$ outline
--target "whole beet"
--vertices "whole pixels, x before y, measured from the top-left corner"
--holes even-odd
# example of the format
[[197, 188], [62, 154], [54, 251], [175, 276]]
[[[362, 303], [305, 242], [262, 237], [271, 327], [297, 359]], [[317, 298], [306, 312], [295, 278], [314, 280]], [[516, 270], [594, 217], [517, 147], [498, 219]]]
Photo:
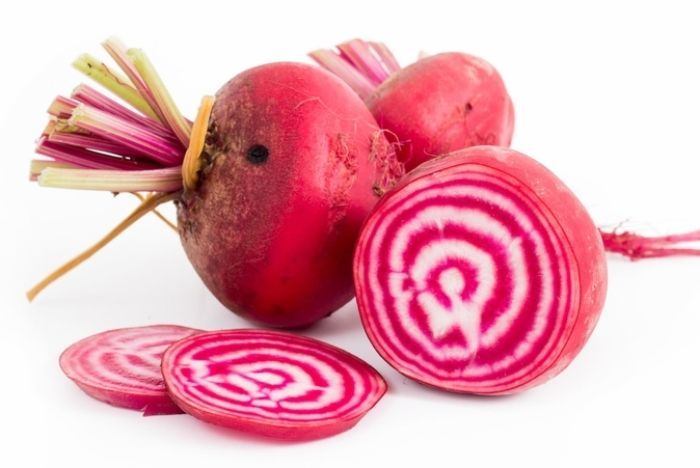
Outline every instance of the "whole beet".
[[403, 69], [385, 44], [355, 39], [338, 45], [336, 50], [320, 49], [309, 54], [318, 64], [341, 78], [363, 98], [378, 123], [397, 146], [398, 159], [403, 163], [408, 171], [437, 156], [472, 146], [483, 145], [510, 146], [514, 125], [514, 112], [513, 105], [500, 74], [493, 66], [479, 57], [457, 52], [448, 52], [421, 58]]
[[409, 170], [436, 156], [471, 146], [484, 145], [509, 146], [512, 138], [514, 123], [513, 105], [502, 79], [494, 67], [480, 58], [462, 53], [450, 52], [426, 57], [396, 72], [380, 85], [365, 101], [379, 124], [393, 134], [401, 144], [399, 156]]
[[333, 75], [315, 67], [293, 63], [275, 63], [254, 68], [240, 74], [224, 85], [217, 94], [210, 121], [198, 188], [184, 193], [178, 205], [179, 230], [183, 246], [196, 271], [213, 294], [229, 309], [247, 318], [276, 327], [302, 327], [330, 314], [353, 297], [352, 262], [353, 249], [362, 223], [378, 199], [402, 173], [402, 168], [371, 114], [353, 91]]

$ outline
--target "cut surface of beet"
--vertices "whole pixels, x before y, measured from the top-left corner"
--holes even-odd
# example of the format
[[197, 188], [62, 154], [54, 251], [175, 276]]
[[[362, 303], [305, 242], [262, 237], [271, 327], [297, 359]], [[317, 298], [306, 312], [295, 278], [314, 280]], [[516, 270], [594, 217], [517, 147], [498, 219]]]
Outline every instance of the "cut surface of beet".
[[360, 359], [336, 347], [320, 341], [287, 333], [260, 330], [242, 329], [209, 332], [188, 337], [169, 348], [163, 358], [162, 371], [170, 396], [186, 412], [206, 422], [232, 428], [257, 435], [293, 441], [315, 439], [333, 435], [351, 428], [376, 404], [386, 391], [386, 384], [377, 371]]
[[459, 151], [419, 166], [395, 190], [386, 195], [365, 224], [355, 255], [355, 280], [359, 310], [368, 336], [384, 359], [402, 373], [421, 382], [450, 391], [483, 394], [514, 393], [547, 380], [567, 366], [581, 348], [594, 327], [604, 301], [607, 280], [603, 246], [598, 231], [580, 202], [551, 172], [528, 157], [508, 149], [483, 146]]
[[167, 394], [160, 370], [161, 358], [166, 348], [178, 340], [199, 332], [199, 330], [173, 325], [156, 325], [150, 326], [117, 329], [90, 336], [73, 344], [62, 353], [59, 361], [62, 371], [87, 394], [99, 400], [115, 406], [143, 411], [143, 415], [170, 414], [182, 413]]

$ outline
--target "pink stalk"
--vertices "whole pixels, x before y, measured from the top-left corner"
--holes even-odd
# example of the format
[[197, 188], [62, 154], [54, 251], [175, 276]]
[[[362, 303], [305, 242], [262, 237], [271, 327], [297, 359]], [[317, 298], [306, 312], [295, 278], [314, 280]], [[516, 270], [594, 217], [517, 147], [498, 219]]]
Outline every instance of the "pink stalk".
[[48, 109], [48, 113], [53, 116], [60, 119], [65, 119], [69, 118], [76, 106], [79, 104], [76, 100], [67, 98], [62, 96], [57, 96]]
[[[48, 141], [65, 145], [97, 151], [110, 153], [132, 159], [141, 156], [141, 153], [118, 143], [110, 141], [94, 135], [68, 132], [53, 132], [47, 136]], [[143, 167], [158, 167], [151, 163], [143, 161]]]
[[309, 54], [319, 65], [338, 76], [344, 81], [364, 100], [371, 95], [375, 88], [382, 83], [401, 68], [396, 59], [390, 51], [384, 44], [376, 42], [369, 42], [358, 39], [354, 39], [336, 46], [337, 51], [329, 50], [318, 50]]
[[52, 158], [57, 161], [63, 162], [87, 169], [118, 169], [126, 171], [131, 171], [137, 169], [147, 169], [149, 166], [143, 166], [142, 162], [135, 160], [128, 160], [120, 157], [107, 155], [82, 148], [74, 147], [52, 142], [44, 138], [40, 140], [36, 148], [36, 153]]
[[700, 248], [680, 247], [683, 244], [700, 241], [700, 230], [681, 234], [649, 237], [636, 234], [628, 231], [620, 232], [616, 229], [611, 232], [600, 231], [606, 251], [620, 254], [626, 256], [632, 260], [637, 260], [647, 258], [655, 258], [673, 256], [700, 256]]
[[372, 82], [376, 87], [388, 78], [390, 74], [383, 66], [383, 63], [374, 54], [370, 43], [356, 39], [337, 46], [343, 58], [347, 60], [352, 64]]
[[79, 127], [140, 152], [144, 155], [164, 165], [171, 166], [181, 164], [183, 152], [181, 147], [143, 127], [111, 114], [81, 103], [74, 111], [69, 122]]
[[381, 60], [386, 70], [391, 74], [395, 73], [401, 69], [400, 65], [396, 59], [393, 54], [385, 44], [380, 42], [374, 42], [370, 41], [369, 43], [371, 47]]
[[352, 88], [362, 99], [366, 99], [373, 91], [375, 86], [371, 81], [346, 60], [336, 53], [330, 50], [318, 50], [309, 54], [318, 64], [340, 78]]
[[160, 123], [146, 116], [141, 115], [125, 107], [94, 89], [84, 84], [82, 84], [75, 88], [71, 96], [75, 100], [89, 105], [96, 108], [143, 126], [164, 137], [178, 141], [173, 138], [171, 130]]

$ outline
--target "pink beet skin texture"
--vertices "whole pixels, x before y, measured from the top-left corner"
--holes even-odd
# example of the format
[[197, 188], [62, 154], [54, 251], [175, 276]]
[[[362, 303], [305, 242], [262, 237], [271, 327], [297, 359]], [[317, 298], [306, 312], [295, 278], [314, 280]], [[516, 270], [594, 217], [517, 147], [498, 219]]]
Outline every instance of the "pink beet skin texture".
[[60, 366], [64, 373], [71, 379], [87, 394], [96, 399], [114, 406], [143, 411], [144, 415], [169, 414], [183, 413], [167, 395], [160, 370], [161, 357], [168, 346], [181, 339], [199, 332], [199, 330], [173, 325], [154, 325], [150, 326], [116, 329], [90, 336], [73, 344], [60, 355]]
[[[181, 239], [187, 255], [205, 284], [226, 307], [247, 318], [276, 327], [305, 326], [335, 311], [352, 298], [352, 252], [361, 224], [381, 195], [392, 185], [403, 169], [364, 103], [334, 75], [311, 66], [292, 63], [275, 63], [254, 68], [235, 77], [218, 91], [212, 114], [205, 157], [209, 160], [201, 175], [199, 189], [184, 194], [178, 210]], [[249, 149], [255, 145], [265, 146], [269, 153], [266, 161], [254, 163], [249, 159]]]
[[202, 334], [193, 339], [186, 339], [169, 348], [163, 358], [162, 371], [170, 396], [186, 412], [206, 422], [261, 436], [291, 441], [311, 440], [331, 436], [350, 429], [379, 401], [386, 391], [386, 383], [373, 368], [358, 358], [338, 348], [318, 340], [286, 333], [261, 330], [227, 330]]
[[388, 130], [400, 143], [399, 157], [409, 170], [436, 156], [471, 146], [480, 145], [510, 146], [514, 124], [513, 105], [502, 80], [496, 69], [482, 59], [462, 53], [443, 53], [422, 59], [400, 70], [379, 86], [367, 100], [367, 105], [381, 127]]
[[469, 148], [429, 161], [409, 174], [394, 190], [383, 198], [363, 228], [355, 255], [355, 280], [358, 305], [367, 335], [384, 359], [402, 373], [421, 382], [450, 391], [493, 395], [518, 392], [550, 379], [566, 367], [580, 351], [592, 331], [603, 307], [607, 281], [606, 265], [601, 237], [587, 212], [571, 191], [544, 166], [513, 150], [487, 146]]

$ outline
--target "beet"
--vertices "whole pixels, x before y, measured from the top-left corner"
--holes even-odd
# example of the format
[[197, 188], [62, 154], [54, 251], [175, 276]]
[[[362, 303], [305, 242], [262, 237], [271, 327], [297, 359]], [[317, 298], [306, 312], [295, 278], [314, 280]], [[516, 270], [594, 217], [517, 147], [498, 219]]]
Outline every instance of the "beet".
[[51, 160], [33, 160], [31, 177], [43, 186], [123, 192], [148, 192], [137, 209], [96, 244], [49, 275], [26, 294], [30, 300], [52, 282], [99, 250], [141, 217], [167, 201], [178, 204], [178, 228], [186, 254], [207, 287], [228, 308], [251, 320], [275, 327], [304, 327], [330, 314], [352, 298], [352, 254], [361, 224], [377, 201], [404, 173], [393, 148], [360, 98], [337, 77], [315, 66], [293, 63], [268, 64], [245, 71], [226, 83], [214, 98], [205, 96], [194, 123], [182, 116], [145, 54], [109, 39], [104, 45], [127, 77], [87, 54], [80, 57], [74, 65], [129, 103], [138, 113], [82, 84], [69, 98], [60, 96], [49, 106], [50, 121], [38, 143], [37, 152]]
[[177, 209], [182, 243], [192, 264], [212, 293], [228, 308], [250, 319], [277, 327], [293, 327], [307, 325], [333, 312], [352, 298], [352, 252], [361, 224], [382, 193], [390, 187], [401, 170], [390, 147], [360, 99], [336, 77], [315, 67], [292, 63], [276, 63], [253, 68], [235, 77], [218, 92], [211, 116], [199, 186], [184, 193]]
[[379, 124], [399, 143], [399, 157], [409, 170], [438, 155], [477, 145], [510, 146], [514, 124], [513, 106], [502, 79], [494, 67], [482, 59], [468, 54], [453, 52], [427, 56], [404, 68], [400, 68], [390, 51], [382, 44], [354, 40], [338, 46], [338, 53], [328, 50], [320, 50], [310, 54], [317, 62], [343, 79], [362, 97]]
[[146, 415], [183, 413], [167, 395], [160, 371], [161, 358], [166, 348], [176, 341], [199, 332], [199, 330], [173, 325], [154, 325], [151, 326], [117, 329], [90, 336], [75, 343], [66, 349], [62, 354], [59, 361], [62, 371], [91, 397], [115, 406], [142, 411]]
[[485, 146], [464, 149], [426, 163], [412, 172], [379, 203], [362, 230], [355, 257], [355, 281], [357, 300], [364, 327], [375, 348], [388, 363], [405, 375], [429, 385], [452, 391], [482, 394], [514, 393], [544, 382], [563, 370], [581, 349], [595, 326], [604, 302], [607, 280], [603, 241], [587, 212], [571, 191], [552, 173], [530, 158], [509, 149]]
[[386, 391], [386, 383], [376, 371], [362, 360], [340, 349], [317, 340], [280, 332], [257, 330], [228, 330], [203, 333], [182, 340], [170, 347], [163, 357], [162, 372], [170, 395], [180, 408], [203, 421], [258, 435], [292, 441], [316, 439], [333, 435], [350, 429], [379, 401]]

